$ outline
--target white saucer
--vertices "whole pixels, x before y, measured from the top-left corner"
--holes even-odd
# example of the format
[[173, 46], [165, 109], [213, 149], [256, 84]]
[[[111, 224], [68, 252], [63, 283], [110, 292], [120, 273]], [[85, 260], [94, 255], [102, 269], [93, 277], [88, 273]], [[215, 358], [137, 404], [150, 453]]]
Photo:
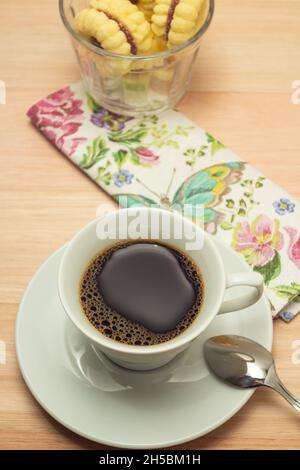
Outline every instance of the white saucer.
[[[188, 351], [158, 371], [140, 372], [131, 372], [116, 366], [103, 356], [98, 356], [68, 320], [60, 303], [57, 291], [57, 280], [58, 270], [64, 246], [51, 256], [39, 269], [28, 286], [19, 309], [16, 326], [16, 345], [19, 364], [26, 383], [39, 404], [56, 420], [74, 432], [89, 439], [106, 445], [127, 448], [156, 448], [172, 446], [200, 437], [218, 427], [240, 410], [253, 394], [253, 390], [240, 390], [224, 384], [211, 375], [204, 362], [202, 348], [203, 341], [210, 336], [222, 334], [235, 334], [250, 337], [271, 350], [272, 338], [272, 320], [268, 301], [264, 297], [254, 306], [243, 311], [219, 316]], [[227, 271], [250, 270], [242, 259], [228, 248], [217, 242]]]

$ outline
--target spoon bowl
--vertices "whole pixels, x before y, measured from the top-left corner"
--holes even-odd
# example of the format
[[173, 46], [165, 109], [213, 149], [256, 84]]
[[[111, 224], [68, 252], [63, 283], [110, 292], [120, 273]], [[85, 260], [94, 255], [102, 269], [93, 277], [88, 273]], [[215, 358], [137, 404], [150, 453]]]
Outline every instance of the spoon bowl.
[[204, 356], [208, 366], [220, 379], [233, 385], [242, 388], [250, 388], [262, 386], [266, 386], [275, 390], [281, 394], [294, 408], [300, 411], [300, 402], [287, 390], [278, 377], [272, 355], [268, 350], [259, 344], [249, 339], [235, 335], [222, 335], [213, 337], [207, 340], [204, 345]]

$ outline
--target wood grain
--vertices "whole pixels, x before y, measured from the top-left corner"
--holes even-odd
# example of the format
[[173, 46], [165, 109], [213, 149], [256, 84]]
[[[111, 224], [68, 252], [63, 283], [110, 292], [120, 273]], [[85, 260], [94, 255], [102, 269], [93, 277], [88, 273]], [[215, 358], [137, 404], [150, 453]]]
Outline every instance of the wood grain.
[[[83, 225], [95, 216], [97, 206], [107, 200], [107, 196], [82, 175], [30, 126], [25, 114], [28, 107], [47, 94], [78, 79], [78, 73], [72, 52], [58, 15], [57, 3], [52, 0], [29, 0], [17, 3], [0, 0], [1, 9], [0, 22], [0, 79], [7, 83], [7, 105], [0, 105], [0, 149], [2, 168], [0, 175], [0, 206], [1, 220], [0, 243], [0, 339], [7, 343], [7, 364], [0, 367], [0, 449], [99, 449], [103, 448], [79, 437], [60, 426], [40, 408], [29, 393], [19, 373], [14, 348], [14, 325], [18, 304], [25, 287], [39, 264]], [[300, 152], [299, 129], [300, 107], [291, 103], [291, 83], [300, 77], [300, 0], [242, 0], [218, 0], [214, 21], [203, 43], [189, 92], [180, 105], [180, 110], [200, 125], [217, 136], [244, 159], [252, 163], [296, 197], [300, 197]], [[226, 424], [205, 437], [177, 447], [184, 449], [260, 449], [299, 448], [300, 437], [299, 416], [270, 390], [259, 390], [246, 406]], [[291, 362], [293, 340], [300, 339], [300, 316], [289, 325], [277, 321], [275, 325], [274, 352], [281, 377], [296, 394], [300, 395], [300, 366]]]

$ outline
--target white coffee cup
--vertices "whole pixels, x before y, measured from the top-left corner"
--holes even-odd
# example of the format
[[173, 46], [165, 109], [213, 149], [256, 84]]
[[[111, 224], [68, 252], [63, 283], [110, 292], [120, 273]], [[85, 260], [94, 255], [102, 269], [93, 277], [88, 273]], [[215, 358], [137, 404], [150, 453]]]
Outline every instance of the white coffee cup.
[[[258, 273], [242, 272], [227, 275], [220, 255], [211, 237], [204, 232], [201, 228], [182, 216], [178, 213], [156, 208], [143, 208], [122, 209], [111, 213], [102, 218], [95, 219], [74, 236], [67, 246], [62, 259], [59, 271], [59, 293], [62, 304], [69, 318], [82, 334], [90, 340], [94, 347], [101, 351], [110, 359], [119, 365], [134, 370], [149, 370], [163, 366], [191, 344], [208, 326], [218, 313], [224, 313], [240, 310], [254, 304], [261, 296], [263, 292], [263, 279]], [[204, 280], [204, 298], [199, 314], [191, 325], [179, 335], [173, 339], [163, 343], [149, 346], [131, 345], [121, 343], [109, 338], [97, 330], [88, 320], [82, 310], [79, 295], [80, 282], [83, 274], [91, 259], [96, 255], [124, 238], [132, 221], [137, 215], [145, 218], [142, 224], [143, 234], [142, 239], [154, 239], [162, 242], [186, 253], [194, 262], [198, 266]], [[235, 286], [250, 286], [243, 294], [228, 300], [223, 300], [226, 289]], [[117, 234], [110, 233], [110, 237], [103, 237], [105, 228], [112, 226], [117, 220], [118, 226]], [[200, 243], [198, 249], [190, 248], [193, 235]], [[183, 233], [180, 237], [174, 228], [176, 224], [181, 224]], [[166, 230], [167, 222], [172, 224], [170, 231]], [[167, 232], [168, 239], [164, 238]]]

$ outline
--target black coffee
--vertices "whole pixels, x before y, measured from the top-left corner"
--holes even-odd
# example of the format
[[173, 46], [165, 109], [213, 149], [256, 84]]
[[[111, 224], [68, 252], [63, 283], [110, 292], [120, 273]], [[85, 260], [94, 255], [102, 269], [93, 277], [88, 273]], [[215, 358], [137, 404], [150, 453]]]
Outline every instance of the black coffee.
[[89, 321], [102, 333], [110, 338], [123, 343], [135, 345], [153, 345], [167, 341], [179, 335], [190, 326], [199, 312], [203, 298], [203, 282], [199, 272], [191, 259], [175, 249], [153, 241], [127, 241], [118, 244], [97, 255], [90, 263], [83, 275], [80, 290], [80, 299], [83, 310]]

